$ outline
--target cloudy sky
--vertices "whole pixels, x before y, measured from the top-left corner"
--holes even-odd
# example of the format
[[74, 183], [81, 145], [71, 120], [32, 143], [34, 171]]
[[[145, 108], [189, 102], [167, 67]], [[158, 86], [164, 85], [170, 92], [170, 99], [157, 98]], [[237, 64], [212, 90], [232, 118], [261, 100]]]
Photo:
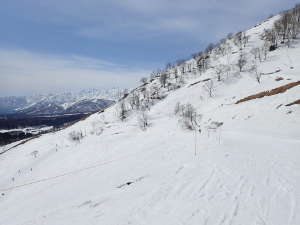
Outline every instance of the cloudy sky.
[[152, 70], [163, 66], [167, 62], [182, 58], [189, 57], [191, 53], [198, 51], [205, 47], [208, 43], [217, 41], [230, 32], [236, 32], [254, 25], [270, 15], [292, 7], [296, 4], [297, 0], [167, 0], [5, 0], [1, 0], [0, 15], [1, 32], [0, 39], [0, 96], [13, 95], [28, 95], [36, 93], [41, 93], [67, 91], [75, 91], [79, 89], [90, 88], [133, 87], [138, 82], [139, 78], [146, 75]]

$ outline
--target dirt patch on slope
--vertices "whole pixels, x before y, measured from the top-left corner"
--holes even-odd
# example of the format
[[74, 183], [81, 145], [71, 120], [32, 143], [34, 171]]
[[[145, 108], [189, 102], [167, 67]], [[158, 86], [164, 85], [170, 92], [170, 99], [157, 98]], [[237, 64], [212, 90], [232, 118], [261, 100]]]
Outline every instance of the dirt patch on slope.
[[208, 79], [201, 80], [191, 84], [187, 87], [189, 87], [193, 86], [197, 84], [211, 80], [210, 78], [206, 78]]
[[289, 106], [297, 104], [300, 104], [300, 99], [299, 99], [295, 101], [284, 106]]
[[237, 104], [248, 101], [253, 100], [258, 98], [262, 98], [268, 96], [270, 96], [278, 94], [283, 93], [289, 89], [290, 89], [296, 86], [300, 85], [300, 81], [296, 81], [298, 82], [293, 82], [279, 87], [271, 90], [262, 92], [252, 95], [249, 96], [239, 100], [234, 104]]
[[285, 79], [281, 77], [278, 77], [274, 80], [276, 81], [280, 81]]

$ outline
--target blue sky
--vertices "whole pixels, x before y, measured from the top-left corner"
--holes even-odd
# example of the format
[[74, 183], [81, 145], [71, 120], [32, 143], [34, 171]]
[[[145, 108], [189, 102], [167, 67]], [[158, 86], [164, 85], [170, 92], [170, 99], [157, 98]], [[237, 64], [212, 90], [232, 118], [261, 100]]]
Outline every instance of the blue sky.
[[239, 0], [212, 0], [208, 1], [198, 0], [101, 0], [1, 0], [0, 17], [1, 34], [0, 39], [0, 96], [9, 95], [27, 95], [37, 93], [64, 91], [72, 91], [85, 88], [133, 87], [138, 81], [140, 77], [147, 75], [150, 71], [177, 59], [189, 57], [193, 52], [198, 51], [205, 47], [208, 43], [217, 41], [230, 32], [236, 32], [254, 25], [264, 19], [271, 14], [275, 14], [282, 10], [293, 7], [298, 1], [292, 0], [253, 0], [249, 1]]

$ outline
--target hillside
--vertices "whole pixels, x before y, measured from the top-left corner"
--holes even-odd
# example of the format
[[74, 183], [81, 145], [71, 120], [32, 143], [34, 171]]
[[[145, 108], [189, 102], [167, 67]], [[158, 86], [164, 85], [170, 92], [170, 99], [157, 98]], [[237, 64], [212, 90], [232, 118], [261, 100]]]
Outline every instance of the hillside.
[[275, 16], [252, 28], [221, 42], [225, 50], [220, 47], [211, 49], [205, 54], [153, 74], [144, 84], [128, 93], [118, 103], [63, 130], [41, 136], [0, 155], [0, 225], [41, 225], [124, 224], [140, 225], [158, 224], [253, 225], [300, 225], [300, 121], [300, 105], [296, 103], [300, 98], [300, 43], [297, 38], [287, 43], [279, 43], [274, 50], [261, 39], [265, 29], [270, 29], [282, 16]]

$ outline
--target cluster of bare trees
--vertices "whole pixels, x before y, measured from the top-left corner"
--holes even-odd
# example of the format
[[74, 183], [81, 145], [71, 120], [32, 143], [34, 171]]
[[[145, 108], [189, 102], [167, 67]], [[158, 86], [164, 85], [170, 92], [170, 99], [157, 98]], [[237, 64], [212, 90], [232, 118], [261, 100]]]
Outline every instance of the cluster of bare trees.
[[178, 102], [175, 107], [174, 111], [175, 115], [179, 116], [179, 121], [183, 127], [184, 128], [189, 130], [193, 130], [200, 129], [200, 123], [201, 115], [196, 113], [198, 112], [196, 110], [190, 103], [185, 104], [181, 104]]
[[278, 47], [278, 43], [286, 43], [289, 47], [290, 45], [292, 40], [297, 38], [297, 37], [300, 32], [300, 4], [297, 4], [294, 8], [285, 12], [281, 15], [281, 18], [274, 23], [274, 27], [271, 29], [266, 29], [263, 34], [262, 37], [269, 45], [269, 50], [274, 50]]
[[268, 44], [265, 43], [262, 47], [259, 48], [259, 47], [254, 48], [249, 52], [253, 55], [254, 59], [260, 62], [266, 61], [269, 50]]
[[162, 72], [160, 75], [159, 80], [163, 88], [164, 87], [165, 88], [169, 77], [167, 72]]
[[240, 51], [239, 57], [237, 63], [238, 69], [239, 67], [239, 72], [242, 72], [247, 63], [247, 61], [245, 53], [241, 52]]
[[75, 142], [80, 142], [84, 137], [83, 133], [80, 129], [80, 131], [71, 131], [69, 134], [70, 141], [71, 140]]
[[217, 81], [222, 81], [224, 75], [227, 74], [227, 77], [229, 72], [230, 72], [230, 66], [228, 65], [222, 64], [218, 64], [218, 65], [214, 67], [215, 72], [217, 76]]
[[253, 48], [250, 52], [253, 56], [252, 64], [250, 70], [255, 76], [256, 81], [259, 83], [261, 83], [261, 80], [262, 74], [258, 69], [258, 62], [260, 62], [260, 63], [266, 60], [267, 58], [267, 57], [269, 50], [269, 46], [265, 42], [263, 46], [259, 48], [260, 47]]
[[245, 47], [249, 40], [249, 36], [245, 34], [247, 33], [244, 32], [239, 32], [234, 36], [233, 41], [234, 42], [236, 46], [238, 46], [241, 51], [244, 47]]
[[[143, 78], [140, 80], [144, 89], [140, 89], [132, 92], [123, 94], [123, 101], [119, 101], [119, 116], [122, 121], [128, 116], [128, 111], [135, 110], [145, 112], [153, 103], [154, 99], [160, 100], [164, 97], [163, 93], [167, 88], [168, 91], [180, 87], [185, 81], [185, 73], [200, 73], [200, 75], [210, 68], [214, 69], [216, 76], [216, 80], [220, 82], [224, 79], [225, 74], [228, 78], [234, 64], [238, 72], [244, 72], [249, 59], [243, 50], [249, 41], [249, 37], [246, 32], [239, 32], [234, 35], [232, 33], [228, 34], [226, 38], [222, 39], [216, 44], [211, 43], [202, 51], [192, 54], [194, 62], [188, 62], [184, 59], [180, 59], [173, 63], [167, 63], [164, 69], [160, 69], [152, 72], [150, 78]], [[253, 72], [258, 83], [261, 83], [261, 74], [258, 69], [258, 62], [262, 62], [266, 60], [269, 52], [277, 48], [279, 43], [290, 43], [292, 39], [296, 39], [300, 31], [300, 3], [293, 8], [283, 13], [280, 19], [275, 22], [272, 29], [267, 29], [262, 33], [262, 39], [266, 41], [263, 46], [251, 49], [251, 53], [254, 59], [252, 65], [249, 67], [251, 72]], [[213, 80], [209, 80], [203, 86], [210, 98], [214, 96], [214, 84]], [[231, 42], [226, 40], [230, 40], [239, 48], [239, 56], [235, 64], [231, 62], [232, 52]], [[210, 62], [212, 58], [217, 56], [223, 56], [226, 60], [220, 63], [213, 67]], [[152, 85], [153, 80], [157, 80], [157, 85]], [[190, 106], [181, 106], [186, 108], [190, 109]], [[145, 116], [140, 117], [145, 119]], [[144, 119], [139, 119], [143, 121]]]
[[[175, 61], [177, 62], [171, 63], [167, 63], [164, 69], [159, 69], [151, 73], [150, 82], [157, 77], [160, 82], [161, 87], [170, 89], [180, 87], [184, 82], [184, 74], [191, 73], [195, 74], [200, 73], [200, 75], [206, 71], [210, 66], [210, 59], [213, 52], [226, 56], [229, 65], [232, 52], [232, 49], [230, 45], [226, 40], [225, 37], [215, 44], [212, 43], [208, 44], [204, 51], [200, 51], [196, 53], [192, 54], [192, 57], [195, 61], [195, 63], [187, 63], [185, 59], [179, 59]], [[244, 46], [248, 40], [248, 38], [244, 33], [240, 32], [242, 34], [239, 39]], [[232, 33], [227, 34], [227, 39], [231, 39], [235, 37]], [[175, 85], [170, 82], [171, 76], [172, 74], [175, 80]], [[147, 81], [143, 78], [144, 79], [140, 81], [144, 84]]]
[[208, 54], [204, 53], [201, 55], [197, 58], [196, 57], [197, 64], [197, 68], [200, 74], [204, 73], [208, 68], [209, 66], [209, 62], [210, 58]]
[[[142, 83], [145, 84], [129, 92], [123, 93], [122, 96], [127, 96], [120, 99], [117, 105], [116, 112], [117, 116], [121, 121], [125, 121], [129, 116], [132, 112], [136, 112], [138, 116], [138, 122], [143, 131], [148, 125], [148, 120], [147, 111], [149, 111], [151, 107], [155, 102], [164, 98], [165, 96], [161, 86], [157, 83], [148, 84], [148, 81], [141, 80]], [[167, 85], [167, 81], [163, 81], [166, 82], [165, 86]], [[157, 78], [161, 79], [160, 76]]]

